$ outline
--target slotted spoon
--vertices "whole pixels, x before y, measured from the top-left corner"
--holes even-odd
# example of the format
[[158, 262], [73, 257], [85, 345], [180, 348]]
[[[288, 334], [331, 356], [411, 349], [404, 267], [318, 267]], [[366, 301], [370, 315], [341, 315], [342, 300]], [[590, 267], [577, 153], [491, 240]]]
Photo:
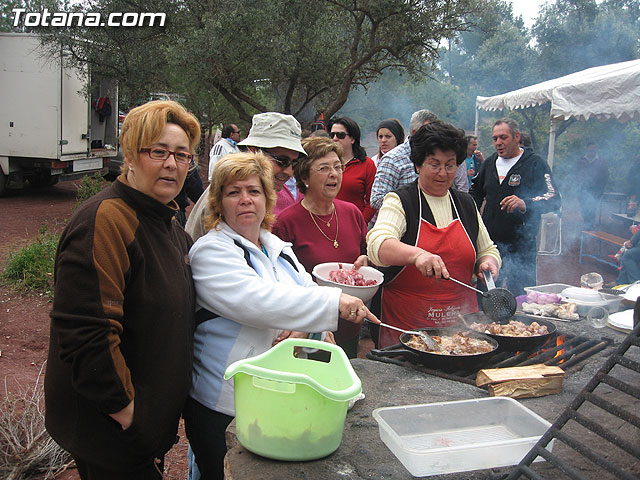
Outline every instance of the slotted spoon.
[[483, 273], [488, 290], [486, 293], [472, 286], [451, 277], [447, 278], [460, 285], [475, 291], [482, 295], [482, 311], [490, 318], [497, 321], [505, 320], [511, 317], [515, 314], [517, 307], [517, 302], [514, 296], [509, 290], [502, 288], [496, 288], [490, 272], [486, 270]]

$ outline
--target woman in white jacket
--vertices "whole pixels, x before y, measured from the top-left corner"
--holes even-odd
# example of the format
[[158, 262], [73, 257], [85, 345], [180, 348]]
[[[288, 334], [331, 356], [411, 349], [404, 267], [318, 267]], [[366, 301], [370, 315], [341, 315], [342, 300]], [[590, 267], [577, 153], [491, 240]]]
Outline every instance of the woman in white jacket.
[[223, 375], [227, 366], [237, 360], [260, 354], [294, 332], [320, 332], [336, 330], [339, 316], [360, 324], [365, 318], [378, 321], [360, 299], [342, 293], [339, 288], [317, 286], [295, 256], [290, 245], [269, 232], [274, 217], [271, 212], [276, 200], [273, 186], [271, 161], [263, 153], [239, 153], [225, 156], [216, 166], [208, 200], [210, 215], [205, 224], [210, 230], [193, 245], [189, 255], [196, 292], [197, 309], [192, 386], [184, 413], [186, 431], [203, 480], [223, 478], [223, 459], [226, 452], [225, 431], [234, 414], [233, 381], [223, 381]]

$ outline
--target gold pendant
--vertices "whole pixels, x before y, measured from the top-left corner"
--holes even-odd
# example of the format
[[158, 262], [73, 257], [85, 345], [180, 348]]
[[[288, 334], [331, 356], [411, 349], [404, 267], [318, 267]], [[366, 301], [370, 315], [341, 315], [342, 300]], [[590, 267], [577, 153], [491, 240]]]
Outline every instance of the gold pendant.
[[327, 227], [330, 227], [331, 226], [329, 221], [328, 223], [327, 221]]
[[338, 242], [336, 241], [338, 240], [334, 240], [334, 248], [336, 248], [336, 250], [339, 246]]

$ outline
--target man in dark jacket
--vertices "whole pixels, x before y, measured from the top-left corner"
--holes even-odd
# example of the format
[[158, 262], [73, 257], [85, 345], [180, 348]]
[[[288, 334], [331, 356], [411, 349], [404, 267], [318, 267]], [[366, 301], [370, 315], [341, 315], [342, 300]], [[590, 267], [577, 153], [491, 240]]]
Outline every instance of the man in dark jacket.
[[539, 229], [541, 214], [559, 209], [561, 205], [560, 195], [552, 179], [550, 170], [546, 162], [530, 149], [522, 149], [519, 145], [520, 135], [518, 125], [513, 119], [503, 118], [495, 122], [492, 130], [493, 142], [497, 152], [486, 159], [477, 175], [473, 180], [470, 192], [479, 208], [486, 199], [482, 217], [492, 239], [497, 245], [503, 260], [502, 273], [506, 278], [508, 289], [515, 295], [524, 294], [524, 286], [536, 286], [536, 266], [537, 248], [536, 239]]

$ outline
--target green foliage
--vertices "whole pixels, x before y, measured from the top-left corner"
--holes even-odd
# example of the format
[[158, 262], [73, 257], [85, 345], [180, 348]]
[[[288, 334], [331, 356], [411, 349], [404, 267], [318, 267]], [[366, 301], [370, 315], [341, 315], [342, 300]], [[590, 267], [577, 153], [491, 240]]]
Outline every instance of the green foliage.
[[68, 0], [6, 0], [0, 3], [0, 32], [27, 32], [35, 30], [31, 27], [25, 27], [23, 22], [19, 22], [16, 26], [16, 17], [14, 9], [23, 9], [27, 12], [40, 12], [46, 8], [49, 12], [64, 11], [68, 4]]
[[28, 292], [44, 292], [48, 297], [53, 297], [53, 277], [55, 258], [59, 235], [50, 231], [46, 223], [37, 234], [35, 241], [9, 254], [6, 264], [1, 276], [3, 280], [16, 289]]
[[605, 1], [600, 4], [595, 0], [570, 0], [546, 4], [533, 29], [538, 46], [539, 58], [539, 68], [547, 78], [560, 76], [591, 67], [638, 58], [640, 51], [640, 21], [638, 17], [638, 1]]
[[78, 64], [89, 63], [94, 75], [110, 76], [119, 79], [123, 110], [146, 99], [151, 91], [169, 91], [182, 95], [211, 121], [216, 122], [216, 116], [203, 105], [208, 101], [232, 107], [241, 121], [249, 123], [253, 112], [275, 110], [296, 115], [302, 124], [308, 124], [321, 112], [329, 118], [345, 103], [352, 87], [369, 83], [393, 66], [414, 75], [429, 70], [436, 59], [438, 42], [467, 27], [463, 16], [476, 9], [481, 0], [366, 0], [357, 2], [292, 0], [285, 2], [278, 0], [182, 0], [141, 1], [134, 7], [127, 0], [100, 0], [75, 5], [69, 8], [100, 13], [141, 11], [166, 13], [168, 21], [164, 27], [120, 28], [98, 27], [41, 29], [45, 39], [56, 49], [60, 41], [71, 54], [68, 60]]
[[76, 198], [77, 202], [73, 209], [78, 208], [82, 203], [96, 194], [106, 187], [109, 183], [97, 172], [92, 176], [84, 176], [77, 188]]

